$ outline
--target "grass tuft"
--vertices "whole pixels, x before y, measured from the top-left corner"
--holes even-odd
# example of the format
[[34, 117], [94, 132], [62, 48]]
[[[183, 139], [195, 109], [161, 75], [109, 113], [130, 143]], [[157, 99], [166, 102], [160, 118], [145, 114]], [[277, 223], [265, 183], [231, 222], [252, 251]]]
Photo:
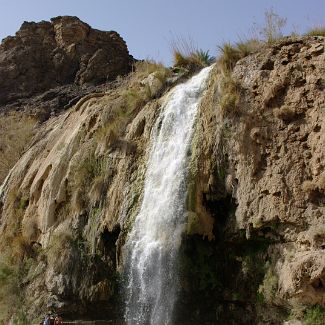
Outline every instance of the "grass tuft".
[[25, 116], [23, 114], [16, 112], [9, 114], [0, 116], [0, 184], [2, 182], [9, 171], [18, 160], [28, 144], [31, 139], [33, 135], [33, 130], [36, 122], [33, 118]]
[[286, 24], [287, 20], [287, 19], [280, 16], [271, 8], [272, 9], [268, 10], [264, 13], [265, 19], [265, 25], [261, 28], [260, 33], [264, 40], [269, 44], [271, 44], [283, 37], [282, 29], [283, 29]]
[[312, 29], [311, 29], [304, 35], [309, 36], [321, 36], [325, 37], [325, 27], [317, 27]]
[[212, 64], [216, 59], [210, 55], [209, 51], [205, 51], [197, 47], [191, 39], [181, 38], [183, 37], [178, 37], [171, 42], [171, 47], [173, 55], [173, 61], [174, 67], [182, 68], [186, 69], [190, 71], [195, 71], [203, 68]]
[[241, 59], [249, 55], [257, 52], [261, 45], [261, 42], [256, 39], [248, 39], [250, 40], [237, 42], [236, 44], [232, 45], [229, 43], [225, 43], [221, 46], [219, 48], [221, 55], [218, 57], [217, 62], [221, 67], [223, 71], [232, 71], [237, 62]]
[[[167, 78], [171, 75], [171, 71], [159, 63], [149, 60], [145, 60], [136, 62], [133, 67], [133, 72], [129, 75], [129, 79], [125, 87], [121, 92], [121, 95], [116, 99], [110, 99], [107, 103], [106, 109], [103, 115], [102, 125], [97, 132], [97, 139], [110, 145], [117, 142], [122, 137], [127, 125], [147, 102], [159, 95], [166, 87]], [[147, 80], [151, 76], [152, 84]]]
[[230, 116], [228, 115], [237, 116], [240, 114], [239, 106], [240, 92], [240, 85], [237, 81], [232, 78], [231, 74], [226, 74], [221, 78], [219, 86], [220, 87], [219, 92], [220, 93], [219, 98], [219, 103], [223, 116]]
[[312, 307], [311, 307], [306, 310], [305, 315], [303, 321], [303, 325], [324, 325], [325, 323], [325, 314], [324, 309], [317, 305]]
[[213, 57], [209, 55], [209, 51], [205, 51], [201, 49], [197, 49], [194, 51], [187, 54], [185, 53], [180, 52], [182, 51], [176, 49], [173, 53], [173, 58], [174, 66], [184, 68], [193, 71], [203, 68], [210, 65], [214, 61]]

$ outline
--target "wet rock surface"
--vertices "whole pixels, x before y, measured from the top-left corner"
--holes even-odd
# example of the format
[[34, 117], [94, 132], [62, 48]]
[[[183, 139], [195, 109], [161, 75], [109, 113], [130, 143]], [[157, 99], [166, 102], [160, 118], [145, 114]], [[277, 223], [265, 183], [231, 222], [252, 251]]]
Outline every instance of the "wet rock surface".
[[[205, 241], [194, 236], [187, 244], [193, 253], [193, 245], [202, 248], [206, 255], [206, 259], [198, 259], [208, 276], [202, 278], [206, 283], [207, 291], [194, 289], [195, 294], [187, 292], [184, 297], [202, 296], [197, 302], [214, 297], [217, 314], [215, 322], [236, 324], [236, 319], [230, 318], [241, 310], [245, 315], [244, 324], [279, 324], [304, 306], [324, 305], [324, 289], [325, 259], [323, 242], [325, 237], [324, 226], [324, 147], [325, 93], [324, 83], [325, 67], [324, 36], [303, 38], [285, 38], [253, 55], [248, 56], [237, 63], [231, 75], [238, 85], [238, 102], [231, 112], [222, 113], [218, 101], [223, 74], [217, 71], [201, 111], [196, 142], [197, 162], [193, 171], [196, 186], [191, 195], [192, 211], [196, 213], [195, 233], [206, 236]], [[215, 242], [208, 245], [207, 238], [215, 238]], [[195, 271], [189, 278], [197, 278], [199, 272]], [[193, 316], [192, 323], [198, 322], [200, 317]], [[186, 257], [191, 259], [192, 253], [188, 252]], [[215, 284], [215, 289], [211, 289], [211, 283]]]
[[[290, 311], [301, 305], [324, 305], [325, 267], [324, 253], [325, 241], [324, 219], [325, 211], [324, 159], [325, 135], [324, 79], [325, 71], [324, 37], [306, 37], [302, 38], [286, 38], [239, 61], [232, 72], [232, 78], [239, 82], [239, 101], [234, 114], [225, 115], [220, 108], [220, 82], [224, 76], [218, 67], [214, 68], [206, 95], [201, 105], [193, 142], [187, 201], [188, 223], [181, 256], [182, 292], [179, 299], [177, 320], [179, 324], [279, 324], [285, 321], [299, 324], [303, 316], [294, 314], [295, 320], [288, 321]], [[144, 176], [151, 131], [158, 114], [164, 88], [149, 74], [138, 83], [143, 87], [149, 87], [153, 97], [150, 101], [140, 101], [128, 87], [130, 79], [93, 86], [87, 82], [101, 82], [96, 66], [103, 54], [94, 52], [93, 59], [78, 59], [79, 69], [73, 73], [68, 85], [49, 85], [42, 84], [47, 91], [30, 98], [21, 98], [42, 89], [25, 89], [17, 96], [7, 88], [6, 109], [27, 109], [44, 121], [30, 147], [17, 163], [2, 190], [0, 210], [0, 247], [15, 242], [16, 237], [24, 243], [24, 252], [13, 250], [17, 260], [32, 260], [23, 284], [29, 315], [36, 315], [50, 307], [60, 310], [70, 319], [77, 315], [82, 319], [122, 319], [123, 294], [118, 290], [123, 262], [123, 244], [141, 203]], [[87, 39], [90, 32], [87, 26], [70, 17], [73, 33], [62, 27], [65, 23], [63, 18], [22, 28], [20, 39], [4, 41], [10, 52], [10, 42], [21, 42], [25, 28], [41, 28], [45, 45], [55, 38], [55, 45], [70, 53], [71, 36], [77, 44]]]

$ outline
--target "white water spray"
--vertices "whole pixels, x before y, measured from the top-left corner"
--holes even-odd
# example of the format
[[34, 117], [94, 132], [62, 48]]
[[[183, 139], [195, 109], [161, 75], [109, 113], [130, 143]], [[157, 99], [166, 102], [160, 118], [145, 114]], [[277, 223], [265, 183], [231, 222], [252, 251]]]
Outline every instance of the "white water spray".
[[173, 323], [173, 308], [176, 302], [179, 285], [177, 256], [186, 219], [185, 213], [186, 183], [190, 146], [197, 109], [208, 79], [209, 73], [212, 67], [208, 67], [185, 83], [177, 86], [170, 93], [161, 109], [160, 115], [154, 128], [144, 188], [144, 195], [141, 207], [125, 245], [126, 257], [125, 267], [126, 277], [126, 305], [125, 318], [128, 325], [169, 325]]

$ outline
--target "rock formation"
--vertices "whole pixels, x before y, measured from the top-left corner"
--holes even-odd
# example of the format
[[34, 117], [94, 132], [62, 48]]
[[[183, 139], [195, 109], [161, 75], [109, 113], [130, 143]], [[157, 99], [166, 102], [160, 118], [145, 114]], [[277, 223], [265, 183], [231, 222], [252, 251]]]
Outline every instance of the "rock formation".
[[[221, 272], [214, 280], [222, 283], [221, 296], [216, 295], [215, 299], [221, 299], [220, 316], [235, 306], [249, 310], [259, 308], [257, 292], [268, 305], [262, 318], [246, 320], [244, 323], [278, 324], [287, 311], [293, 314], [298, 313], [300, 303], [324, 305], [325, 261], [323, 250], [325, 237], [324, 228], [324, 141], [325, 95], [324, 90], [325, 58], [323, 37], [286, 38], [237, 62], [230, 79], [223, 71], [216, 71], [215, 81], [203, 105], [196, 139], [198, 155], [197, 166], [194, 170], [195, 188], [194, 194], [190, 192], [193, 210], [197, 212], [194, 232], [216, 239], [218, 249], [208, 253], [233, 274], [223, 274], [216, 263], [208, 264], [210, 271]], [[232, 109], [225, 112], [221, 111], [222, 82], [236, 82], [237, 100]], [[220, 257], [220, 250], [225, 250], [229, 256]], [[274, 319], [276, 312], [273, 308], [278, 308], [278, 318]], [[255, 297], [250, 296], [249, 292], [255, 291]]]
[[[188, 186], [188, 225], [182, 248], [182, 291], [178, 304], [178, 320], [180, 324], [280, 324], [289, 318], [304, 319], [304, 309], [314, 305], [324, 306], [325, 266], [325, 231], [324, 227], [325, 181], [324, 153], [325, 103], [324, 92], [325, 58], [323, 37], [300, 37], [282, 39], [238, 61], [233, 70], [225, 71], [217, 64], [213, 71], [208, 90], [201, 105], [192, 146], [192, 157]], [[18, 161], [0, 189], [0, 251], [6, 251], [8, 246], [15, 262], [0, 260], [11, 272], [7, 278], [19, 284], [22, 295], [19, 307], [31, 320], [48, 308], [60, 310], [68, 317], [121, 319], [122, 295], [118, 290], [123, 261], [123, 244], [141, 203], [144, 176], [151, 130], [159, 113], [159, 108], [167, 90], [177, 81], [177, 76], [169, 79], [170, 71], [158, 65], [145, 62], [145, 69], [139, 65], [135, 72], [121, 79], [111, 88], [94, 88], [98, 93], [88, 95], [40, 125], [30, 146]], [[130, 60], [125, 44], [116, 33], [94, 31], [87, 25], [72, 17], [58, 17], [49, 22], [24, 24], [16, 37], [5, 39], [1, 46], [1, 80], [5, 73], [12, 77], [2, 83], [2, 103], [38, 93], [31, 100], [42, 103], [48, 89], [70, 83], [69, 87], [100, 82], [128, 72]], [[222, 98], [229, 98], [231, 109], [223, 110]], [[225, 81], [235, 86], [224, 88]], [[21, 64], [22, 60], [26, 60], [26, 69]], [[49, 78], [41, 77], [45, 70]], [[29, 84], [30, 78], [39, 82]], [[224, 92], [232, 90], [232, 97]], [[44, 64], [33, 64], [41, 59]], [[0, 302], [4, 299], [0, 289]]]
[[114, 31], [106, 32], [93, 29], [87, 24], [81, 21], [76, 17], [64, 16], [53, 18], [51, 22], [43, 21], [39, 23], [29, 22], [24, 22], [14, 37], [9, 36], [2, 41], [0, 48], [0, 104], [11, 102], [18, 99], [32, 96], [56, 87], [68, 84], [84, 85], [89, 84], [97, 84], [114, 79], [119, 75], [123, 75], [129, 71], [132, 58], [123, 39]]

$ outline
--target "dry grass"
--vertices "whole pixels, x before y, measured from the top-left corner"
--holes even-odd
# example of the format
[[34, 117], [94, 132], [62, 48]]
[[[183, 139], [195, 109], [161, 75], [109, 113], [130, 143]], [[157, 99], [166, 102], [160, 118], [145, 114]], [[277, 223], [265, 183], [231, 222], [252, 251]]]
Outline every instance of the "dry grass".
[[308, 192], [317, 191], [324, 192], [325, 190], [325, 173], [322, 173], [318, 178], [317, 180], [313, 180], [313, 181], [308, 180], [303, 183], [303, 190], [308, 193]]
[[190, 38], [176, 37], [171, 43], [171, 47], [173, 55], [173, 63], [175, 67], [183, 68], [190, 71], [194, 71], [210, 65], [216, 59], [209, 55], [209, 51], [205, 51], [198, 48]]
[[139, 61], [134, 64], [133, 71], [129, 76], [126, 84], [120, 91], [120, 93], [118, 97], [114, 99], [108, 98], [107, 103], [104, 103], [106, 106], [102, 121], [102, 127], [97, 132], [97, 137], [98, 141], [104, 141], [107, 145], [111, 145], [123, 136], [127, 125], [147, 102], [151, 100], [155, 95], [149, 85], [143, 82], [149, 75], [154, 75], [161, 85], [162, 92], [165, 86], [167, 78], [171, 75], [171, 71], [159, 63], [152, 61]]
[[241, 59], [249, 55], [257, 52], [261, 46], [261, 42], [255, 39], [250, 39], [246, 41], [241, 41], [236, 43], [232, 46], [230, 43], [226, 43], [218, 47], [221, 53], [217, 59], [217, 64], [221, 67], [223, 71], [227, 72], [228, 71], [232, 71], [236, 63]]
[[26, 309], [24, 305], [24, 289], [26, 285], [26, 278], [30, 269], [31, 269], [34, 263], [34, 260], [26, 257], [20, 260], [18, 260], [12, 255], [10, 251], [2, 251], [0, 255], [0, 324], [8, 324], [11, 317], [13, 316], [12, 321], [13, 324], [30, 324], [26, 316]]
[[316, 27], [311, 29], [304, 35], [309, 36], [321, 36], [325, 37], [325, 27]]
[[239, 82], [232, 77], [232, 72], [237, 62], [241, 59], [245, 57], [258, 51], [261, 45], [260, 41], [253, 39], [244, 41], [240, 41], [233, 45], [226, 43], [219, 47], [221, 53], [217, 59], [217, 64], [219, 68], [220, 72], [219, 86], [219, 105], [221, 109], [223, 116], [232, 116], [234, 117], [240, 115], [239, 101], [240, 99], [240, 91], [241, 87]]
[[272, 44], [279, 39], [283, 37], [282, 30], [286, 23], [286, 18], [282, 18], [271, 9], [264, 13], [265, 17], [264, 25], [260, 26], [256, 24], [254, 25], [253, 30], [252, 37], [242, 40], [234, 44], [226, 43], [218, 47], [221, 53], [218, 58], [217, 61], [224, 71], [232, 71], [237, 61], [251, 54], [255, 53], [260, 50], [260, 48], [266, 44]]
[[101, 153], [108, 152], [116, 149], [127, 150], [128, 143], [124, 138], [126, 131], [128, 125], [145, 105], [148, 101], [152, 99], [152, 94], [150, 90], [143, 82], [148, 76], [154, 74], [163, 87], [171, 71], [160, 64], [152, 61], [139, 61], [134, 64], [132, 73], [120, 81], [120, 87], [115, 91], [107, 94], [99, 99], [102, 108], [102, 112], [98, 121], [98, 126], [91, 141], [86, 144], [78, 159], [74, 161], [72, 169], [73, 177], [69, 191], [71, 199], [71, 209], [79, 213], [84, 210], [96, 205], [99, 201], [104, 201], [108, 185], [112, 176], [112, 172], [108, 163], [109, 159], [106, 155], [100, 154], [96, 151], [99, 147]]
[[170, 75], [170, 70], [160, 63], [152, 60], [142, 60], [144, 61], [139, 61], [135, 63], [133, 68], [133, 72], [131, 75], [131, 86], [138, 83], [152, 73], [158, 73], [158, 74], [164, 81], [166, 77]]
[[0, 116], [0, 184], [4, 179], [9, 171], [18, 160], [26, 147], [30, 141], [33, 135], [33, 130], [36, 123], [36, 120], [19, 113], [14, 112], [8, 115], [4, 115]]
[[319, 177], [317, 184], [319, 190], [325, 192], [325, 173], [322, 173]]
[[283, 120], [284, 121], [289, 121], [294, 118], [297, 114], [294, 108], [287, 105], [284, 105], [279, 108], [274, 109], [273, 113], [275, 117], [276, 117]]
[[214, 58], [210, 56], [208, 51], [204, 51], [200, 49], [196, 49], [196, 50], [187, 54], [182, 52], [179, 50], [174, 50], [173, 54], [173, 58], [174, 66], [184, 68], [188, 70], [193, 71], [204, 68], [205, 67], [210, 65], [214, 60]]
[[317, 186], [313, 181], [307, 180], [308, 181], [304, 181], [303, 185], [302, 183], [302, 188], [304, 192], [309, 193], [315, 190], [316, 190]]
[[219, 103], [223, 116], [238, 116], [240, 113], [239, 105], [240, 93], [240, 84], [232, 78], [231, 74], [226, 74], [221, 77], [219, 84]]
[[265, 24], [260, 30], [260, 34], [265, 41], [270, 44], [274, 43], [277, 40], [284, 36], [283, 35], [282, 31], [285, 25], [286, 25], [287, 19], [279, 16], [277, 13], [276, 14], [272, 8], [264, 13], [265, 19]]

